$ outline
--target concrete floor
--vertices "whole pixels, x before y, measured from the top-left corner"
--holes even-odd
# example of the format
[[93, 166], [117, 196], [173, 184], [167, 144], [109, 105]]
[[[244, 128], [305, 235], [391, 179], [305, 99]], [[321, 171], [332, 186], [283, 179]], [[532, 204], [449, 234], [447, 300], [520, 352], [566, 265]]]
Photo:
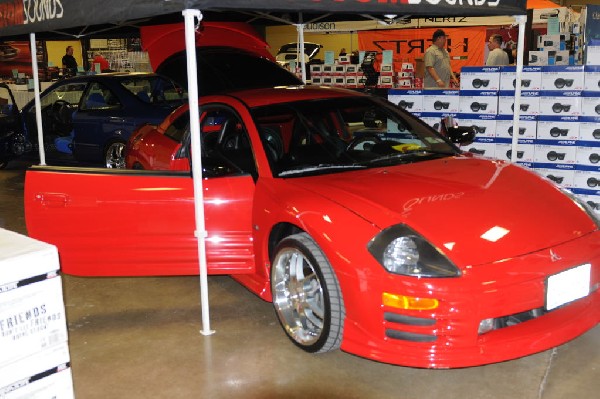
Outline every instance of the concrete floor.
[[[455, 370], [430, 370], [401, 367], [373, 362], [340, 351], [321, 355], [309, 355], [296, 348], [286, 337], [278, 324], [271, 304], [261, 300], [228, 277], [209, 277], [209, 287], [211, 326], [217, 333], [207, 337], [200, 335], [201, 323], [199, 284], [197, 277], [127, 278], [85, 278], [64, 276], [64, 289], [75, 394], [78, 399], [195, 398], [287, 398], [340, 398], [463, 399], [507, 398], [531, 399], [600, 398], [600, 326], [567, 344], [546, 352], [499, 364]], [[12, 163], [7, 170], [0, 171], [0, 227], [26, 234], [22, 202], [25, 165]]]

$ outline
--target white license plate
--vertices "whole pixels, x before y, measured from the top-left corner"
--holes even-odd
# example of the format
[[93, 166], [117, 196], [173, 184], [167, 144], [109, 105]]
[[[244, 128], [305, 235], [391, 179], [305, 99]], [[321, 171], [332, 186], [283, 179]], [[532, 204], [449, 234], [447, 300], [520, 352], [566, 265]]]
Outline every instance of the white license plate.
[[548, 277], [547, 281], [546, 304], [546, 309], [550, 310], [580, 298], [587, 296], [590, 292], [591, 268], [591, 264], [584, 264]]

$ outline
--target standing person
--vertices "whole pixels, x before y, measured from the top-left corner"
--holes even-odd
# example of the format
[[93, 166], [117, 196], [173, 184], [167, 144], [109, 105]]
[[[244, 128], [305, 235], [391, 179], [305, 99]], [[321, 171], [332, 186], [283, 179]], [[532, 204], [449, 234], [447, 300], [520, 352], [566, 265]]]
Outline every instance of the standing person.
[[424, 82], [424, 88], [428, 89], [439, 88], [448, 88], [451, 80], [458, 84], [458, 82], [451, 69], [449, 54], [445, 48], [447, 36], [443, 30], [439, 29], [433, 33], [432, 40], [432, 44], [426, 51], [424, 57], [425, 73]]
[[92, 70], [95, 70], [95, 64], [99, 64], [100, 66], [100, 72], [106, 72], [110, 71], [110, 66], [108, 60], [107, 60], [103, 57], [101, 53], [97, 52], [94, 52], [94, 57], [92, 61]]
[[490, 51], [487, 58], [486, 62], [486, 66], [498, 66], [509, 65], [509, 58], [507, 53], [501, 48], [503, 40], [502, 36], [499, 34], [494, 34], [490, 36], [488, 43], [488, 48]]
[[62, 66], [66, 75], [76, 75], [77, 71], [77, 66], [78, 68], [77, 62], [73, 56], [73, 47], [71, 46], [67, 46], [66, 49], [66, 53], [62, 58]]

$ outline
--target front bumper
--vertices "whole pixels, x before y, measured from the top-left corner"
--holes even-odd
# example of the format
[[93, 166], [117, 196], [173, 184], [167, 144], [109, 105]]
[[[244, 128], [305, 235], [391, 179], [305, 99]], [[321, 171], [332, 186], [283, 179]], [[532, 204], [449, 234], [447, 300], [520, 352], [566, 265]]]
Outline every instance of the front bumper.
[[[442, 279], [419, 279], [389, 275], [374, 277], [357, 282], [364, 294], [357, 298], [345, 296], [347, 315], [342, 350], [381, 362], [415, 367], [434, 368], [449, 368], [475, 366], [518, 358], [558, 346], [582, 334], [597, 325], [600, 320], [600, 232], [596, 231], [573, 241], [522, 256], [465, 269], [462, 277]], [[571, 302], [550, 311], [545, 311], [546, 281], [549, 276], [582, 264], [591, 264], [590, 293], [585, 297]], [[426, 298], [437, 298], [440, 306], [435, 310], [423, 311], [395, 309], [383, 306], [381, 300], [383, 292]], [[485, 319], [507, 320], [508, 316], [528, 314], [520, 323], [500, 323], [500, 328], [482, 334], [478, 332], [480, 322]]]

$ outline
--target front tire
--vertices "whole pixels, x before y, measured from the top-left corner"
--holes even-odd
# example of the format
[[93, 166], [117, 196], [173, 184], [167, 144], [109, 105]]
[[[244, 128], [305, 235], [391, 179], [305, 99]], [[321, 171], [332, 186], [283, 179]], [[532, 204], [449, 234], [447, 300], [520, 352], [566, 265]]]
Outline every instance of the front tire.
[[342, 340], [345, 311], [341, 290], [333, 269], [324, 254], [312, 238], [306, 232], [287, 237], [277, 246], [271, 272], [271, 287], [274, 305], [280, 323], [287, 335], [295, 345], [310, 353], [321, 353], [339, 349]]

